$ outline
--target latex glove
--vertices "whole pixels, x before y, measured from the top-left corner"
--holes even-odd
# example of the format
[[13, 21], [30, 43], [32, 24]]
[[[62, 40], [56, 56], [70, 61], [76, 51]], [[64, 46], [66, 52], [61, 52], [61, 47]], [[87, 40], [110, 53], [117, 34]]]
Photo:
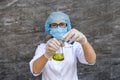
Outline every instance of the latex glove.
[[52, 59], [53, 56], [56, 51], [60, 48], [61, 44], [57, 39], [53, 38], [49, 40], [48, 40], [46, 44], [46, 50], [44, 56], [49, 59]]
[[79, 30], [73, 29], [70, 30], [70, 31], [63, 36], [63, 40], [64, 40], [69, 43], [76, 41], [82, 44], [86, 43], [87, 41], [87, 39], [83, 33], [78, 31]]

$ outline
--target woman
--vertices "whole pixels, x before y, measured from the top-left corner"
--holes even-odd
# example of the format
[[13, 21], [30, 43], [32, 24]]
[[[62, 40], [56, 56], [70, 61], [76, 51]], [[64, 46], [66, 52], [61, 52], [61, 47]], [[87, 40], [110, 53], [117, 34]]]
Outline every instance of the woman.
[[[96, 59], [96, 55], [94, 50], [90, 44], [87, 40], [86, 36], [81, 32], [75, 29], [71, 29], [71, 25], [70, 23], [69, 16], [66, 14], [62, 12], [52, 12], [49, 16], [47, 20], [46, 19], [45, 28], [46, 33], [52, 36], [46, 43], [41, 43], [37, 48], [35, 54], [33, 58], [30, 62], [30, 69], [33, 75], [36, 76], [40, 75], [42, 72], [42, 80], [78, 80], [77, 71], [77, 64], [78, 60], [80, 63], [91, 65], [95, 64]], [[64, 60], [60, 61], [56, 61], [54, 58], [54, 53], [62, 47], [63, 49]]]

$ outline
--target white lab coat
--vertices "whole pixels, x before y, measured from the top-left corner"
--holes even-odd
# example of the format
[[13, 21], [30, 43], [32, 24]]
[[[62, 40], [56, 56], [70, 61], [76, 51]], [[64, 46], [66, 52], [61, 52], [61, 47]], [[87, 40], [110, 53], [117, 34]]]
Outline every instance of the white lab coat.
[[33, 58], [30, 62], [30, 69], [33, 75], [36, 76], [40, 75], [41, 72], [42, 74], [42, 80], [78, 80], [77, 71], [77, 61], [79, 61], [79, 62], [84, 64], [88, 64], [88, 63], [85, 58], [83, 50], [81, 44], [80, 44], [77, 42], [76, 41], [73, 45], [66, 43], [65, 44], [64, 48], [63, 46], [64, 60], [62, 61], [57, 61], [53, 60], [53, 59], [48, 61], [45, 66], [39, 74], [34, 74], [32, 70], [32, 66], [34, 61], [46, 52], [45, 51], [46, 44], [43, 43], [43, 44], [38, 45], [37, 49], [36, 50], [35, 54]]

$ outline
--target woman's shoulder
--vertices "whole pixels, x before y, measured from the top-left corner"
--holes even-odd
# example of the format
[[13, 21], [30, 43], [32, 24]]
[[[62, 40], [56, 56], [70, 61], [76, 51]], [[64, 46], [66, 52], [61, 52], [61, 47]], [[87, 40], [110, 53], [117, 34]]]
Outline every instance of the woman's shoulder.
[[73, 46], [77, 48], [78, 47], [82, 47], [80, 43], [78, 42], [74, 42]]
[[65, 42], [65, 46], [72, 46], [76, 48], [79, 47], [81, 47], [81, 44], [79, 42], [75, 42], [72, 44], [68, 44], [70, 43]]
[[46, 43], [42, 43], [38, 44], [38, 47], [45, 47], [46, 45]]
[[80, 46], [82, 45], [78, 42], [74, 42], [73, 45], [77, 46], [75, 45]]

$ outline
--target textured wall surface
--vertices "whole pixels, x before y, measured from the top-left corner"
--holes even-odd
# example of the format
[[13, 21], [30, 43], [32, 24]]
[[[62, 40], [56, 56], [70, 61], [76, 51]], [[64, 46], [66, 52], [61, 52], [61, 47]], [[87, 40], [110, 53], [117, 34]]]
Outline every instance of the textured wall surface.
[[35, 77], [30, 73], [29, 66], [29, 62], [32, 58], [34, 54], [34, 52], [38, 44], [44, 40], [44, 24], [47, 17], [52, 11], [56, 11], [58, 10], [63, 11], [69, 15], [71, 20], [71, 23], [74, 28], [76, 28], [85, 34], [97, 53], [97, 61], [95, 65], [91, 66], [80, 64], [78, 64], [78, 70], [79, 80], [120, 80], [120, 0], [0, 0], [0, 80], [40, 80], [41, 76]]

